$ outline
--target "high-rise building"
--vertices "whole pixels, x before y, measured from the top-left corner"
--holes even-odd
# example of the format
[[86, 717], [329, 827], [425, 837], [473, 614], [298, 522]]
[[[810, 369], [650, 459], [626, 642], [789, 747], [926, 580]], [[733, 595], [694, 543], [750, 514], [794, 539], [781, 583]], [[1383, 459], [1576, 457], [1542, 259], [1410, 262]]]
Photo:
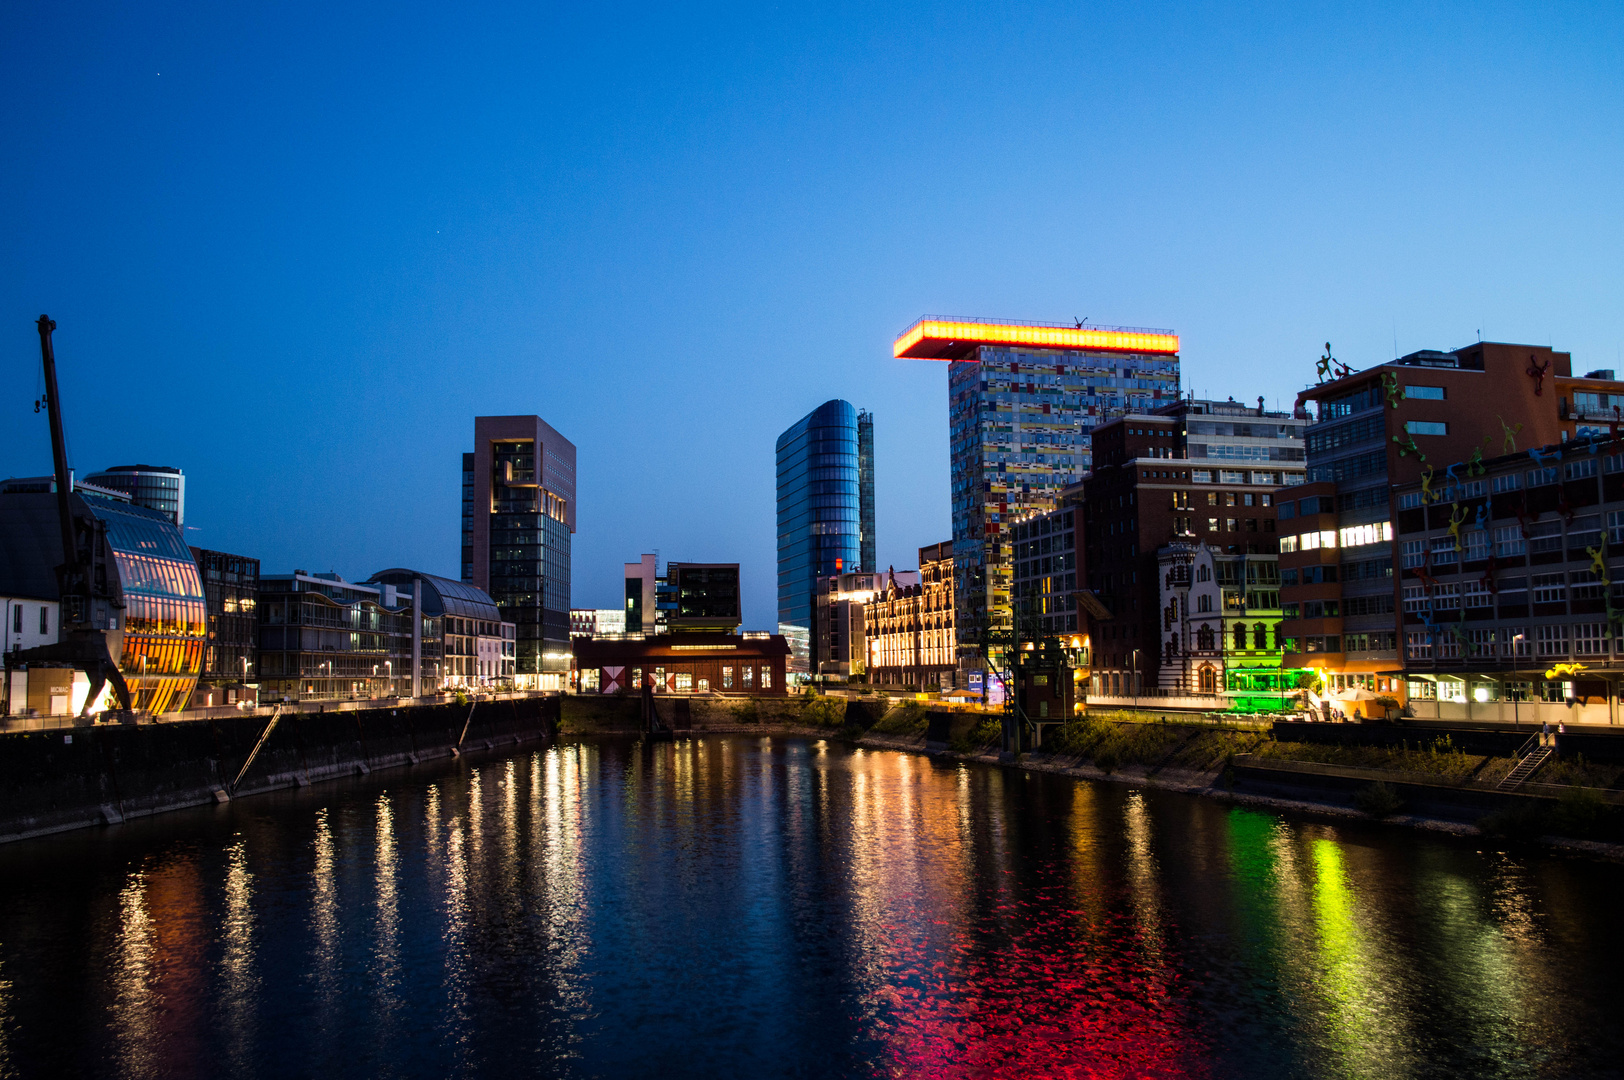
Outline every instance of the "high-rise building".
[[463, 579], [485, 591], [496, 602], [503, 620], [515, 624], [515, 680], [521, 688], [560, 688], [570, 665], [570, 550], [576, 522], [576, 447], [537, 416], [488, 416], [475, 418], [475, 450], [463, 456]]
[[[1328, 691], [1357, 688], [1402, 698], [1409, 689], [1399, 672], [1411, 662], [1404, 634], [1432, 629], [1402, 608], [1405, 588], [1420, 584], [1429, 600], [1441, 563], [1425, 556], [1414, 564], [1401, 563], [1393, 529], [1406, 505], [1394, 505], [1393, 486], [1426, 483], [1413, 494], [1417, 508], [1446, 491], [1475, 515], [1482, 496], [1481, 472], [1483, 459], [1609, 432], [1613, 403], [1624, 403], [1624, 388], [1608, 369], [1574, 377], [1570, 354], [1539, 346], [1479, 342], [1450, 352], [1425, 350], [1358, 372], [1345, 372], [1298, 394], [1298, 408], [1315, 419], [1307, 429], [1307, 483], [1281, 496], [1278, 506], [1286, 667], [1312, 668]], [[1499, 503], [1483, 513], [1502, 519], [1508, 507]], [[1450, 553], [1463, 524], [1458, 521], [1448, 540]], [[1515, 528], [1526, 539], [1534, 525], [1521, 522]]]
[[1096, 425], [1127, 412], [1147, 412], [1179, 397], [1179, 340], [1171, 331], [924, 317], [895, 340], [894, 356], [948, 361], [952, 517], [959, 664], [966, 672], [983, 667], [981, 651], [997, 652], [996, 638], [1010, 632], [1013, 544], [1009, 525], [1025, 512], [1053, 510], [1064, 487], [1077, 481], [1091, 466], [1090, 434]]
[[874, 558], [873, 441], [871, 416], [842, 400], [832, 400], [819, 406], [784, 432], [776, 442], [777, 493], [778, 611], [779, 632], [791, 643], [790, 671], [809, 672], [819, 578], [846, 572], [872, 572], [875, 568], [863, 560]]
[[86, 477], [86, 482], [100, 487], [125, 492], [133, 503], [161, 513], [177, 526], [184, 526], [185, 479], [181, 470], [166, 466], [127, 465], [112, 467]]

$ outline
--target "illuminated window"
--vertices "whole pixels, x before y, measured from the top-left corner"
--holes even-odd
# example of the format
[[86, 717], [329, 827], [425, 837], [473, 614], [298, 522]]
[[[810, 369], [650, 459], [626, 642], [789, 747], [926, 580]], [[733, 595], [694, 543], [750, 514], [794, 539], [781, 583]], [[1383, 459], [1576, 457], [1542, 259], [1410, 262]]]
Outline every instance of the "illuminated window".
[[733, 688], [733, 667], [729, 666], [722, 666], [722, 687], [724, 690]]

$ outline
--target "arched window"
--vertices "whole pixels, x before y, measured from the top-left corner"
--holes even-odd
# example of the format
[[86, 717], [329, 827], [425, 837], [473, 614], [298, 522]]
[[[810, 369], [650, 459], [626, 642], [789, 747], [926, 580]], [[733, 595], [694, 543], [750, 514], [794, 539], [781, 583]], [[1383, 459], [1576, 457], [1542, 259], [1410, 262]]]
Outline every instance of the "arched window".
[[1197, 604], [1197, 611], [1203, 613], [1209, 613], [1212, 609], [1212, 597], [1206, 593], [1198, 597]]
[[1234, 648], [1238, 650], [1247, 648], [1247, 631], [1244, 623], [1236, 623], [1233, 627], [1233, 636]]
[[1198, 567], [1196, 580], [1199, 582], [1206, 582], [1210, 580], [1211, 573], [1209, 566], [1204, 564]]
[[1267, 648], [1267, 640], [1268, 638], [1266, 625], [1260, 622], [1254, 625], [1253, 630], [1253, 647], [1257, 649], [1263, 649]]
[[1214, 647], [1214, 632], [1210, 626], [1202, 625], [1197, 632], [1197, 641], [1198, 649], [1202, 651], [1211, 651]]
[[1199, 671], [1199, 684], [1200, 692], [1204, 694], [1212, 694], [1216, 692], [1216, 681], [1214, 669], [1204, 665]]
[[1171, 659], [1179, 655], [1179, 635], [1175, 633], [1171, 635], [1169, 642], [1169, 658]]
[[1278, 623], [1273, 625], [1273, 648], [1277, 650], [1282, 648], [1281, 628], [1281, 624]]

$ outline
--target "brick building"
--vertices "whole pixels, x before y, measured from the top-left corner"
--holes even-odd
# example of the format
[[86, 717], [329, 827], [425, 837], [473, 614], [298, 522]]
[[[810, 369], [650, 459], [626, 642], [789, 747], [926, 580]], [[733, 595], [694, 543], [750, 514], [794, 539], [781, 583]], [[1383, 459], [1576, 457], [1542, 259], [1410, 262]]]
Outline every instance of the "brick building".
[[1330, 691], [1355, 686], [1401, 697], [1405, 695], [1401, 579], [1392, 494], [1395, 485], [1427, 485], [1428, 491], [1468, 482], [1482, 460], [1521, 448], [1560, 444], [1580, 434], [1604, 433], [1614, 401], [1624, 402], [1624, 387], [1609, 370], [1573, 377], [1570, 355], [1547, 347], [1483, 342], [1452, 351], [1420, 351], [1381, 365], [1326, 381], [1298, 395], [1298, 410], [1315, 412], [1307, 437], [1307, 484], [1283, 496], [1278, 507], [1285, 667], [1314, 668]]
[[1101, 693], [1132, 695], [1161, 684], [1161, 668], [1167, 642], [1157, 550], [1176, 541], [1202, 544], [1222, 555], [1247, 555], [1253, 574], [1268, 574], [1262, 566], [1277, 554], [1274, 491], [1302, 481], [1302, 434], [1307, 418], [1230, 401], [1184, 400], [1147, 413], [1132, 413], [1095, 429], [1093, 445], [1094, 472], [1065, 493], [1066, 500], [1081, 500], [1087, 522], [1079, 563], [1087, 585], [1113, 617], [1099, 624], [1093, 640], [1093, 674]]

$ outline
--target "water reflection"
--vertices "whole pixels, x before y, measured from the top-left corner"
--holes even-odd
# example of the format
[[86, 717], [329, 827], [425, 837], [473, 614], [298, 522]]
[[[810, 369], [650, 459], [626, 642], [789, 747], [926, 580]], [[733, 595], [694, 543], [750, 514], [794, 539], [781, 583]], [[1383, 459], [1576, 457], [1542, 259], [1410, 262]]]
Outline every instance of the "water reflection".
[[113, 830], [0, 848], [0, 1076], [58, 1070], [113, 1076], [427, 1075], [1254, 1076], [1563, 1076], [1607, 1073], [1619, 1053], [1617, 964], [1624, 952], [1612, 914], [1621, 868], [1491, 852], [1400, 832], [1349, 832], [1186, 797], [789, 739], [711, 739], [673, 743], [575, 742], [378, 784], [334, 785]]

